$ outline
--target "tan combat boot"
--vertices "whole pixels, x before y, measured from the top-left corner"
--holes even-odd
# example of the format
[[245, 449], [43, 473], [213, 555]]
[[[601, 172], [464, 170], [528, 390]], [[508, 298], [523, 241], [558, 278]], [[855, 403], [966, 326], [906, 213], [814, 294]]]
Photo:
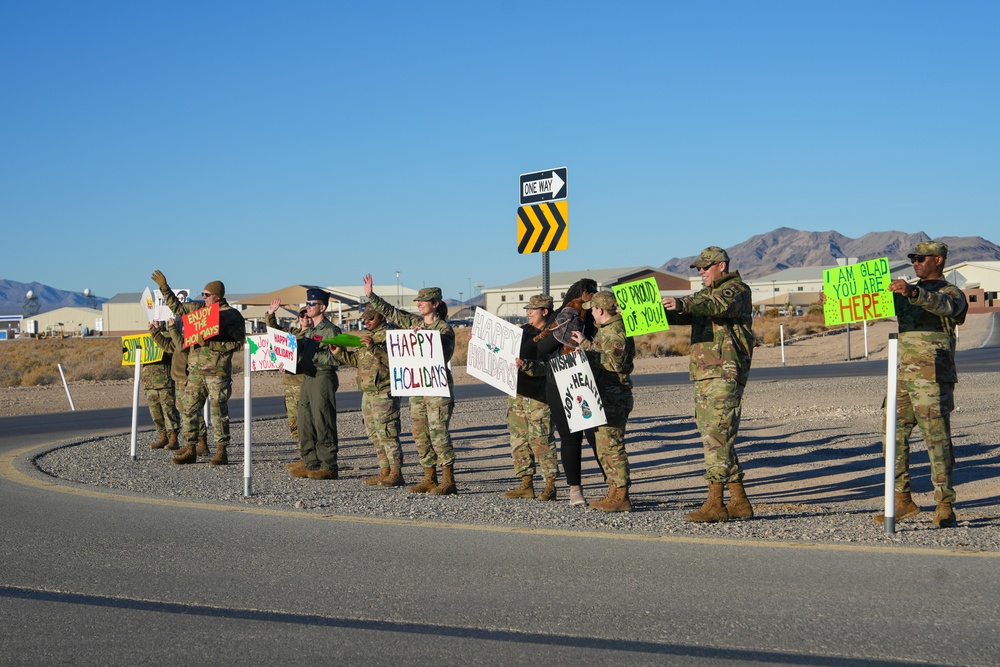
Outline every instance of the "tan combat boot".
[[178, 450], [179, 448], [177, 432], [169, 432], [168, 435], [168, 442], [164, 449], [168, 450]]
[[296, 469], [305, 467], [304, 459], [300, 458], [300, 459], [294, 462], [290, 463], [286, 463], [285, 466], [289, 471]]
[[607, 495], [603, 499], [591, 502], [589, 507], [607, 512], [630, 512], [632, 508], [627, 488], [623, 487], [617, 487], [609, 483], [609, 489]]
[[203, 456], [208, 456], [211, 454], [207, 446], [206, 436], [199, 436], [197, 441], [196, 454]]
[[754, 517], [753, 509], [745, 493], [744, 487], [742, 482], [730, 482], [728, 485], [730, 496], [730, 502], [725, 507], [730, 519], [749, 519]]
[[950, 502], [939, 502], [936, 508], [935, 515], [932, 522], [934, 526], [940, 528], [953, 527], [957, 527], [957, 518]]
[[427, 493], [436, 488], [438, 484], [435, 467], [424, 467], [425, 479], [420, 483], [414, 486], [408, 487], [408, 491], [414, 493]]
[[317, 470], [308, 470], [306, 475], [309, 479], [322, 480], [334, 480], [338, 479], [338, 471], [335, 469], [321, 468]]
[[168, 437], [166, 432], [160, 430], [158, 440], [150, 445], [150, 449], [162, 449], [167, 445], [168, 441]]
[[[921, 513], [921, 509], [913, 502], [910, 492], [895, 492], [894, 509], [895, 521], [901, 521], [905, 519], [913, 517]], [[884, 513], [873, 517], [873, 521], [878, 524], [884, 524]]]
[[708, 498], [699, 510], [689, 513], [685, 515], [685, 520], [693, 522], [724, 522], [728, 520], [729, 516], [723, 501], [724, 484], [720, 482], [710, 482], [709, 487]]
[[453, 495], [458, 493], [454, 479], [453, 466], [442, 467], [442, 480], [440, 484], [429, 491], [430, 494], [435, 495]]
[[228, 463], [227, 448], [227, 444], [219, 444], [215, 454], [211, 459], [209, 463], [212, 466], [226, 465]]
[[363, 480], [366, 485], [372, 486], [379, 485], [381, 481], [389, 476], [389, 467], [380, 467], [378, 475]]
[[190, 445], [178, 451], [176, 456], [172, 460], [174, 464], [189, 464], [197, 462], [197, 455], [195, 447]]
[[545, 487], [535, 499], [539, 501], [552, 501], [556, 500], [557, 493], [555, 484], [556, 480], [556, 476], [550, 476], [545, 478]]
[[401, 471], [401, 466], [391, 466], [389, 469], [389, 474], [378, 482], [378, 485], [384, 487], [399, 487], [405, 484]]
[[521, 486], [513, 490], [507, 492], [502, 495], [506, 498], [525, 498], [534, 499], [536, 496], [533, 486], [533, 476], [529, 475], [522, 476], [522, 482]]

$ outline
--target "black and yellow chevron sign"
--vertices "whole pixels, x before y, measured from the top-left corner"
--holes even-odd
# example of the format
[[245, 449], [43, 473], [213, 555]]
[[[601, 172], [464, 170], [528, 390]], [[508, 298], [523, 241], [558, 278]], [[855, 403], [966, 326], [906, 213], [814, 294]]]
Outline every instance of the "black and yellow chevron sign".
[[568, 248], [568, 202], [565, 200], [518, 207], [518, 253], [523, 254], [564, 250]]

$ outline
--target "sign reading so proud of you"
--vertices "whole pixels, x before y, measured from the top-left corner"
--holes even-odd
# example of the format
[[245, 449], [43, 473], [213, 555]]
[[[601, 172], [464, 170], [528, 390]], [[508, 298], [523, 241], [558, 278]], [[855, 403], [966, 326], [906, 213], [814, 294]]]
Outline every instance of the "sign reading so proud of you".
[[655, 278], [650, 278], [614, 286], [613, 290], [622, 316], [627, 336], [635, 336], [669, 329], [664, 308], [662, 304], [658, 285]]
[[895, 317], [893, 293], [887, 289], [891, 281], [888, 258], [881, 258], [825, 270], [823, 279], [825, 324], [829, 326], [859, 321]]

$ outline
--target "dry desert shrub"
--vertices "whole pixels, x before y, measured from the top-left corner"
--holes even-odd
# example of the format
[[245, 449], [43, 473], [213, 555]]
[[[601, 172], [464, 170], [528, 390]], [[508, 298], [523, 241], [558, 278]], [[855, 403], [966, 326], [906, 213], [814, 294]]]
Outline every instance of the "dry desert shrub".
[[131, 377], [132, 369], [121, 365], [121, 339], [97, 337], [95, 338], [37, 339], [26, 338], [3, 342], [0, 346], [0, 387], [31, 386], [53, 384], [61, 381], [58, 368], [60, 363], [68, 382], [86, 380], [117, 380]]

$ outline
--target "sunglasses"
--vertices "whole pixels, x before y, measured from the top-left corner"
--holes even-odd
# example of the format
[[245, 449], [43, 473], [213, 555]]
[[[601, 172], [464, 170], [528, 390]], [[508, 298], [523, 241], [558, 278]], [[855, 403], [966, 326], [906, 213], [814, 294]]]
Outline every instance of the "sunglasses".
[[311, 301], [307, 301], [306, 304], [307, 307], [314, 307], [319, 305], [323, 302]]
[[201, 296], [206, 298], [210, 296], [215, 296], [212, 294], [207, 292], [203, 292], [202, 291]]
[[922, 263], [930, 256], [926, 255], [916, 254], [912, 254], [908, 256], [912, 263]]

